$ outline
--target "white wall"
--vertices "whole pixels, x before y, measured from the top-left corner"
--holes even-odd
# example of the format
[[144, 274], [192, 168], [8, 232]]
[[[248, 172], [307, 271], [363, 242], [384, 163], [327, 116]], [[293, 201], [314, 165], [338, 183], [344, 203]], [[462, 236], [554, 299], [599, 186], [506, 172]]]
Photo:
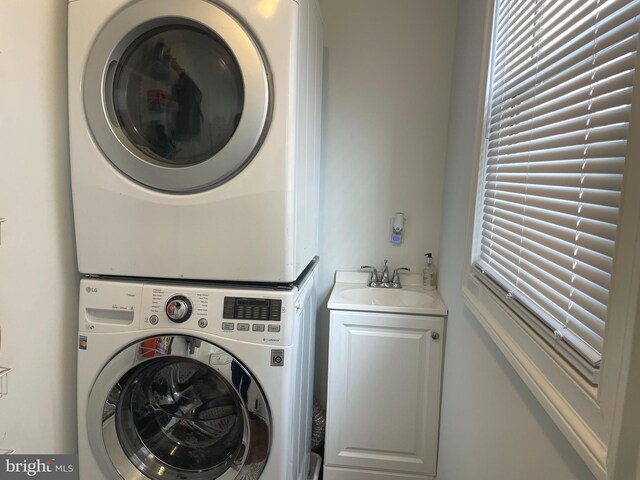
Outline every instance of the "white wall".
[[[438, 257], [440, 230], [440, 218], [449, 107], [449, 99], [457, 2], [450, 0], [323, 0], [325, 50], [324, 63], [323, 153], [322, 162], [321, 200], [318, 347], [316, 378], [320, 397], [325, 397], [328, 324], [326, 301], [333, 283], [334, 271], [340, 269], [356, 269], [365, 264], [381, 267], [385, 257], [393, 268], [405, 266], [421, 272], [424, 252], [431, 251]], [[390, 244], [390, 219], [395, 211], [404, 212], [407, 218], [405, 242], [398, 247]]]
[[0, 449], [14, 449], [19, 453], [71, 453], [76, 451], [75, 382], [77, 295], [78, 278], [76, 273], [69, 180], [66, 75], [66, 0], [2, 0], [0, 4], [0, 188], [0, 216], [8, 220], [3, 224], [0, 251], [0, 326], [2, 333], [0, 364], [15, 368], [9, 375], [9, 394], [0, 399]]
[[466, 253], [467, 224], [473, 164], [477, 159], [474, 147], [476, 113], [479, 99], [485, 95], [479, 88], [482, 71], [481, 63], [486, 7], [486, 0], [460, 0], [458, 22], [446, 174], [441, 246], [440, 290], [449, 309], [444, 375], [438, 480], [472, 479], [477, 480], [515, 479], [522, 480], [589, 480], [593, 476], [520, 379], [471, 313], [465, 308], [460, 289]]

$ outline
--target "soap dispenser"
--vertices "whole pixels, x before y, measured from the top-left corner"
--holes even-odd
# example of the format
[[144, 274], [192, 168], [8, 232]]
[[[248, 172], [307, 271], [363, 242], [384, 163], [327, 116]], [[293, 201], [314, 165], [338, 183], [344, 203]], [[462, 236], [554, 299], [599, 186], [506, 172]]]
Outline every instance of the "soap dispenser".
[[426, 257], [425, 264], [423, 271], [423, 286], [428, 290], [436, 290], [436, 274], [435, 269], [433, 264], [433, 260], [432, 253], [426, 253], [425, 256]]

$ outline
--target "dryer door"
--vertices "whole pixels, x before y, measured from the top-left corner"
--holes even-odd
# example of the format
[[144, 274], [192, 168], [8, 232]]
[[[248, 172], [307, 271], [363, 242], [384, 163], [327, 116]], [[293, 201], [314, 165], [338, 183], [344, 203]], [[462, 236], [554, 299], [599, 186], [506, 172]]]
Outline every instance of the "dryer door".
[[210, 343], [193, 336], [154, 336], [130, 346], [116, 355], [100, 373], [91, 392], [87, 411], [91, 448], [105, 472], [116, 470], [122, 478], [168, 480], [257, 479], [264, 468], [270, 444], [270, 414], [263, 391], [257, 381], [241, 363], [227, 352]]
[[233, 14], [212, 2], [201, 0], [140, 0], [121, 10], [108, 21], [97, 37], [88, 57], [84, 78], [83, 95], [87, 120], [94, 139], [110, 162], [123, 173], [142, 185], [167, 192], [187, 193], [215, 187], [231, 179], [249, 163], [261, 145], [267, 130], [270, 116], [271, 100], [268, 69], [260, 47], [248, 30]]

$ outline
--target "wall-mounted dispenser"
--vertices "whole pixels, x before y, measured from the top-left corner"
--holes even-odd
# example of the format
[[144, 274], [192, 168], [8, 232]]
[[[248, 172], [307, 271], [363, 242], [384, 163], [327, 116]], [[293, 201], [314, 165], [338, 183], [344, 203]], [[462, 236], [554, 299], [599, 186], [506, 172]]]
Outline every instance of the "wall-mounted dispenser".
[[391, 220], [391, 236], [390, 240], [392, 244], [398, 245], [402, 243], [404, 231], [405, 218], [404, 214], [400, 212], [396, 212]]

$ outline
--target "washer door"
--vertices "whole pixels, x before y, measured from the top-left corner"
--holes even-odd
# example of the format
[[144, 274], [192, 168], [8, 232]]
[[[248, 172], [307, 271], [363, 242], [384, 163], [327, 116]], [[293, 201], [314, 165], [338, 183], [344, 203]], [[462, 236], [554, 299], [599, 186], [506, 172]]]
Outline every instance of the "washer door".
[[268, 455], [270, 440], [270, 414], [263, 391], [257, 381], [241, 363], [227, 352], [208, 342], [190, 336], [157, 336], [135, 343], [119, 353], [107, 364], [98, 377], [91, 392], [87, 414], [91, 447], [106, 472], [115, 470], [125, 479], [190, 480], [234, 479], [238, 477], [250, 480], [259, 478]]
[[261, 145], [269, 124], [271, 100], [268, 69], [260, 48], [247, 29], [232, 13], [213, 3], [203, 0], [140, 0], [119, 11], [99, 33], [89, 55], [85, 71], [83, 93], [86, 115], [93, 137], [109, 161], [128, 177], [145, 186], [168, 192], [187, 193], [215, 187], [231, 179], [249, 163]]

